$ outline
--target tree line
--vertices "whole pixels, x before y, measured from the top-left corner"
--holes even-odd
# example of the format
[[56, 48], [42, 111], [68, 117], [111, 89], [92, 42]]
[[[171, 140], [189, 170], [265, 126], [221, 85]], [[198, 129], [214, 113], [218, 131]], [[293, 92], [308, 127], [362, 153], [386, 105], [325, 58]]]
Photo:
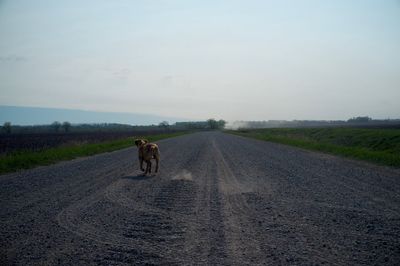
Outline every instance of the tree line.
[[206, 121], [178, 122], [171, 124], [167, 121], [163, 121], [156, 125], [137, 126], [124, 124], [112, 123], [82, 124], [72, 124], [67, 121], [62, 122], [56, 121], [47, 125], [38, 125], [28, 126], [12, 125], [11, 122], [5, 122], [1, 128], [1, 133], [5, 134], [18, 133], [58, 133], [81, 132], [104, 131], [124, 131], [147, 130], [157, 131], [180, 130], [211, 130], [224, 129], [226, 122], [223, 120], [216, 120], [212, 118]]

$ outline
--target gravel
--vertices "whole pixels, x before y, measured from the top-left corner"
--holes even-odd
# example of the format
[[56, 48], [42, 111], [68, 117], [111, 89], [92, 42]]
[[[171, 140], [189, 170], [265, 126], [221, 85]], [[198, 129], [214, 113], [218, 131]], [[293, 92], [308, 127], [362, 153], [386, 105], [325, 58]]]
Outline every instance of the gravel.
[[400, 170], [303, 150], [297, 148], [215, 132], [204, 132], [158, 141], [161, 152], [160, 173], [154, 176], [140, 176], [136, 147], [0, 176], [0, 237], [0, 265], [141, 265], [145, 264], [194, 265], [280, 265], [397, 265], [400, 259]]

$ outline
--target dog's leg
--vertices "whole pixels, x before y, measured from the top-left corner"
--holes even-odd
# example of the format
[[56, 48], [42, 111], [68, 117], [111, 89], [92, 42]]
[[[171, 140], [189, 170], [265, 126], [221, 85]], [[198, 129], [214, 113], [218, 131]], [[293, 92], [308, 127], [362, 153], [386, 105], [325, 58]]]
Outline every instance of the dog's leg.
[[146, 169], [144, 175], [148, 175], [147, 174], [149, 170], [149, 164], [147, 160], [146, 162]]
[[141, 171], [145, 171], [143, 167], [143, 159], [141, 156], [139, 159], [140, 165], [140, 169]]
[[152, 169], [152, 164], [150, 159], [149, 162], [149, 172], [151, 175], [151, 169], [152, 171], [151, 167]]
[[158, 173], [159, 165], [159, 156], [157, 155], [155, 156], [156, 164], [155, 173]]

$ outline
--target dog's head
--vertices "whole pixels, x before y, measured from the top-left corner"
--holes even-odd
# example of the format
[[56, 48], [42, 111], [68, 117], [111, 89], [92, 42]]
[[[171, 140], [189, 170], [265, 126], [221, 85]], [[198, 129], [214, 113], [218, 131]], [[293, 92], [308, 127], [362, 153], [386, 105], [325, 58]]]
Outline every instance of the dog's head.
[[139, 147], [143, 145], [144, 144], [148, 143], [148, 141], [144, 139], [135, 139], [135, 141], [134, 142], [137, 147]]

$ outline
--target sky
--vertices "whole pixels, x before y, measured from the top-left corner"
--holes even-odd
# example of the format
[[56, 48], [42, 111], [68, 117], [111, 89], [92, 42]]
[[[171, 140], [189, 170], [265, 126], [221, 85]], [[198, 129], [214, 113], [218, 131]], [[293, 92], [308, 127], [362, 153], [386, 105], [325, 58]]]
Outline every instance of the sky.
[[196, 1], [182, 0], [104, 1], [0, 0], [0, 105], [63, 108], [95, 111], [151, 114], [197, 120], [212, 118], [229, 120], [312, 119], [334, 120], [367, 115], [374, 118], [400, 118], [400, 0], [330, 0], [300, 1], [208, 0]]

